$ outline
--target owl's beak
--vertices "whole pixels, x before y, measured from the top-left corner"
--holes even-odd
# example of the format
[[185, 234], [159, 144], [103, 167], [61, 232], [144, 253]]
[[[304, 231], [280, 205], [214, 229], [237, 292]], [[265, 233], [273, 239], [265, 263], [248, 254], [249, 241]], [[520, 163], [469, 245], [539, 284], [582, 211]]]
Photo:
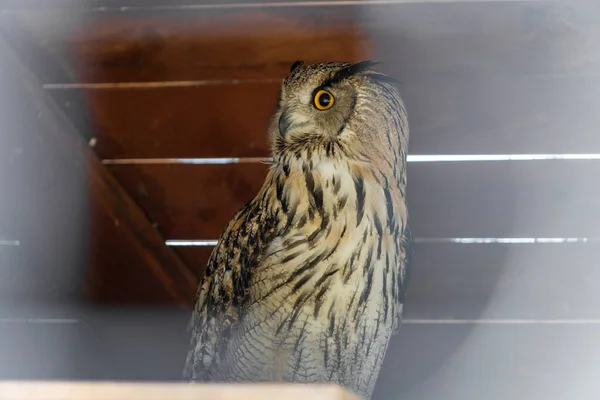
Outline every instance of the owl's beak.
[[292, 120], [289, 116], [287, 109], [284, 109], [279, 119], [278, 126], [281, 137], [285, 138], [288, 131], [292, 124]]

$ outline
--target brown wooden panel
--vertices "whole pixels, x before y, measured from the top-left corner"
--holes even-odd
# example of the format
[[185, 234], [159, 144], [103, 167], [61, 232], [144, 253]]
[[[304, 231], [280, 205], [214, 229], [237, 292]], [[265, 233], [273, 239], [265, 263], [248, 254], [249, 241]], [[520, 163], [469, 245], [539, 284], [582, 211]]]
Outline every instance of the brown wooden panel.
[[194, 166], [173, 164], [169, 165], [127, 165], [109, 166], [109, 168], [128, 191], [132, 197], [142, 208], [156, 227], [167, 239], [216, 238], [238, 209], [253, 198], [262, 185], [268, 166], [263, 164], [205, 165], [194, 168]]
[[21, 285], [10, 289], [9, 293], [24, 295], [25, 300], [79, 300], [83, 291], [90, 299], [111, 302], [144, 301], [186, 304], [193, 296], [196, 280], [176, 256], [164, 245], [164, 241], [148, 222], [139, 208], [134, 204], [114, 178], [107, 171], [63, 115], [56, 108], [33, 75], [22, 66], [10, 48], [0, 39], [0, 84], [3, 95], [0, 102], [0, 113], [3, 135], [4, 170], [0, 175], [3, 199], [1, 205], [8, 232], [21, 241], [18, 274]]
[[[600, 203], [598, 199], [600, 189], [597, 177], [600, 170], [600, 163], [596, 161], [410, 163], [408, 174], [408, 201], [413, 233], [418, 237], [600, 237]], [[262, 164], [208, 165], [117, 165], [110, 168], [167, 239], [216, 239], [225, 225], [237, 210], [257, 193], [264, 179], [268, 167]]]
[[[232, 5], [248, 5], [251, 9], [252, 3], [256, 4], [256, 0], [82, 0], [0, 0], [0, 10], [14, 11], [25, 10], [38, 10], [42, 9], [49, 10], [63, 10], [72, 11], [76, 10], [89, 11], [124, 11], [124, 8], [146, 9], [159, 11], [163, 11], [170, 8], [174, 9], [193, 6], [208, 6], [208, 7]], [[259, 2], [263, 4], [276, 3], [290, 3], [297, 2], [300, 0], [262, 0]], [[480, 0], [483, 1], [491, 1], [489, 0]]]
[[275, 78], [285, 76], [294, 60], [325, 61], [334, 59], [357, 60], [365, 57], [366, 36], [354, 21], [353, 9], [348, 9], [343, 13], [334, 12], [329, 8], [316, 9], [303, 7], [298, 9], [229, 11], [217, 10], [199, 12], [190, 10], [173, 13], [94, 13], [72, 14], [66, 20], [63, 13], [26, 13], [19, 16], [50, 52], [69, 60], [69, 68], [80, 81], [97, 82], [146, 81], [236, 78]]
[[[221, 85], [183, 88], [133, 90], [83, 91], [93, 130], [89, 136], [97, 137], [95, 151], [102, 158], [177, 157], [265, 156], [269, 153], [267, 126], [278, 100], [280, 83], [262, 84]], [[70, 115], [75, 118], [82, 110], [78, 107], [71, 107]], [[64, 92], [58, 92], [64, 102], [70, 101], [70, 96], [65, 98]]]
[[185, 9], [168, 13], [156, 13], [136, 11], [113, 13], [70, 13], [67, 19], [64, 13], [22, 13], [21, 17], [49, 51], [68, 60], [79, 80], [95, 82], [185, 80], [255, 77], [282, 77], [293, 60], [305, 58], [311, 61], [373, 57], [387, 62], [390, 69], [401, 79], [416, 76], [541, 73], [597, 73], [600, 59], [598, 6], [592, 2], [563, 4], [551, 2], [460, 2], [356, 6], [296, 7], [227, 10]]
[[[148, 267], [148, 255], [136, 253], [130, 249], [131, 233], [125, 225], [128, 221], [103, 213], [99, 204], [92, 203], [91, 211], [89, 263], [84, 287], [86, 298], [94, 303], [105, 304], [135, 305], [144, 304], [176, 304], [182, 306], [188, 306], [194, 297], [197, 281], [178, 258], [178, 263], [183, 273], [174, 267], [167, 257], [163, 256], [160, 265], [165, 271], [162, 277]], [[170, 290], [174, 286], [182, 289], [175, 299]], [[175, 281], [165, 288], [164, 279]], [[178, 257], [174, 252], [170, 252], [172, 258]], [[148, 250], [149, 256], [154, 257], [152, 250]], [[151, 247], [145, 242], [141, 242], [146, 246]], [[177, 276], [180, 272], [184, 277]], [[144, 239], [140, 234], [139, 239]], [[174, 275], [175, 279], [170, 278]]]
[[[600, 137], [596, 128], [600, 123], [597, 105], [600, 101], [600, 78], [501, 78], [422, 79], [408, 80], [400, 86], [408, 111], [411, 133], [410, 154], [480, 154], [600, 152]], [[90, 118], [85, 136], [97, 138], [95, 150], [101, 158], [229, 157], [267, 156], [270, 152], [267, 131], [268, 121], [277, 104], [280, 83], [261, 84], [246, 84], [131, 90], [66, 90], [52, 91], [74, 121], [80, 121], [88, 113]], [[85, 103], [78, 101], [83, 96]]]
[[195, 275], [199, 281], [203, 277], [208, 260], [214, 247], [212, 246], [173, 246], [173, 250], [180, 256], [182, 260]]
[[[0, 0], [0, 8], [9, 11], [14, 11], [34, 9], [57, 10], [67, 10], [71, 11], [78, 10], [97, 12], [108, 11], [132, 12], [143, 10], [149, 10], [160, 11], [186, 9], [195, 7], [200, 8], [227, 8], [231, 7], [244, 8], [255, 8], [257, 4], [267, 7], [283, 7], [293, 3], [306, 3], [302, 0], [262, 0], [258, 2], [254, 0], [84, 0]], [[474, 3], [505, 2], [520, 1], [518, 0], [469, 0]], [[404, 3], [432, 2], [431, 0], [393, 0], [389, 2]], [[320, 1], [321, 5], [331, 5], [341, 0], [327, 0]], [[540, 2], [549, 0], [520, 0], [522, 2]], [[442, 0], [449, 2], [460, 2], [465, 0]], [[361, 0], [366, 3], [372, 0]]]

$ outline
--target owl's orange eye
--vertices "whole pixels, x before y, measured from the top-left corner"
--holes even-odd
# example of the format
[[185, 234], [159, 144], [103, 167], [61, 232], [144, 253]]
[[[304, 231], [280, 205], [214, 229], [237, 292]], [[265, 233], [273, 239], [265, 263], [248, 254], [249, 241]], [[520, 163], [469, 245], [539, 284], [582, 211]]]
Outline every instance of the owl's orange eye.
[[325, 90], [320, 90], [315, 94], [314, 101], [315, 107], [319, 110], [323, 111], [328, 109], [332, 107], [335, 101], [334, 96], [329, 92]]

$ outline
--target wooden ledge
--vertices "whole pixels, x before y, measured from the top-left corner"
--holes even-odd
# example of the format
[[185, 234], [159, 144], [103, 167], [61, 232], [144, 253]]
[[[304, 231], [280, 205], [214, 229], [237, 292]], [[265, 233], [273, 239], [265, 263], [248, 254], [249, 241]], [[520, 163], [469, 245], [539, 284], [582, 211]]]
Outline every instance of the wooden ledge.
[[330, 385], [263, 384], [200, 384], [178, 383], [124, 383], [102, 382], [98, 383], [84, 382], [13, 382], [0, 382], [0, 400], [130, 400], [235, 400], [239, 399], [252, 400], [284, 399], [289, 400], [359, 400], [356, 396], [336, 386]]

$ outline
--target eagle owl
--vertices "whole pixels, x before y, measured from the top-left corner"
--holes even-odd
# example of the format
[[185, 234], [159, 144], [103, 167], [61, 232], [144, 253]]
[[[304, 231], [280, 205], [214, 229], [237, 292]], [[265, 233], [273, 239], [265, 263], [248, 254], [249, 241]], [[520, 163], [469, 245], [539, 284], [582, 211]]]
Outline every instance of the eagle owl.
[[255, 198], [238, 211], [223, 231], [208, 263], [205, 276], [200, 284], [190, 324], [191, 344], [185, 367], [186, 377], [192, 381], [235, 382], [281, 381], [300, 383], [331, 383], [340, 385], [364, 398], [370, 398], [391, 336], [399, 326], [409, 277], [412, 238], [408, 224], [406, 201], [406, 159], [409, 136], [406, 112], [394, 79], [375, 70], [371, 61], [353, 63], [331, 62], [308, 65], [298, 60], [283, 82], [278, 105], [269, 128], [273, 160], [263, 185]]

